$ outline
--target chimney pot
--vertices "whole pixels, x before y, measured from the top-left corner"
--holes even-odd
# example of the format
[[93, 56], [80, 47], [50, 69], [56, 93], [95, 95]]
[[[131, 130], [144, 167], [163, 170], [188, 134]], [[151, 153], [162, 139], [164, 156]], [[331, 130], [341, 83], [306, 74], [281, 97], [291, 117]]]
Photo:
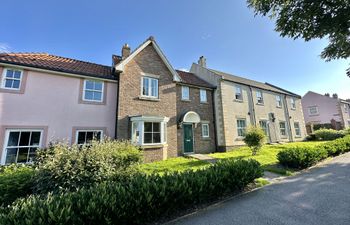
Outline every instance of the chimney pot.
[[198, 64], [201, 66], [206, 68], [206, 58], [203, 56], [201, 56], [198, 61]]
[[122, 50], [122, 59], [124, 59], [130, 55], [131, 51], [131, 50], [128, 44], [127, 43], [123, 45]]
[[325, 93], [325, 96], [330, 97], [330, 94], [329, 93]]
[[335, 99], [339, 98], [337, 97], [339, 96], [335, 93], [331, 96]]

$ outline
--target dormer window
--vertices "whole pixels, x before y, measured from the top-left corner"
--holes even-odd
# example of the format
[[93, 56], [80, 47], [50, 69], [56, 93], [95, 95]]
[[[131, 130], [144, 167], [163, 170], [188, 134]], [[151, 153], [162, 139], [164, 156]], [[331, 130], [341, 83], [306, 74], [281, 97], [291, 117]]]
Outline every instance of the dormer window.
[[103, 102], [103, 95], [104, 87], [104, 83], [100, 81], [88, 80], [84, 80], [83, 99], [84, 101], [93, 102]]
[[154, 98], [158, 98], [159, 94], [158, 93], [158, 79], [149, 77], [143, 77], [142, 80], [142, 95], [143, 97]]
[[14, 90], [20, 90], [21, 88], [22, 77], [23, 71], [21, 70], [7, 68], [7, 69], [4, 70], [2, 77], [1, 84], [1, 88], [5, 89]]

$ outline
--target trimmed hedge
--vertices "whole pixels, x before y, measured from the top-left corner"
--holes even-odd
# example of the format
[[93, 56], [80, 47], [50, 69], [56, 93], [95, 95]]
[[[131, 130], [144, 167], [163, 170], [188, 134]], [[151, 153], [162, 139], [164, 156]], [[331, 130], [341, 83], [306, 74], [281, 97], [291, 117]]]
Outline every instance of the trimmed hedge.
[[331, 129], [320, 129], [314, 132], [314, 137], [315, 135], [316, 140], [321, 140], [326, 141], [333, 140], [344, 137], [345, 135], [345, 131], [342, 130], [340, 131], [335, 130]]
[[20, 197], [24, 197], [31, 194], [34, 181], [33, 178], [35, 173], [33, 168], [29, 166], [20, 165], [16, 165], [12, 164], [14, 165], [4, 166], [0, 167], [0, 205], [5, 206], [11, 203], [15, 200]]
[[15, 202], [12, 206], [7, 209], [0, 209], [0, 224], [12, 225], [39, 225], [68, 224], [72, 225], [83, 224], [97, 224], [101, 225], [108, 224], [144, 224], [166, 215], [193, 205], [197, 203], [201, 203], [225, 194], [241, 190], [255, 179], [262, 176], [263, 172], [258, 162], [254, 160], [231, 160], [223, 160], [203, 170], [191, 171], [187, 171], [180, 173], [169, 173], [161, 176], [156, 174], [152, 175], [139, 174], [135, 176], [129, 181], [124, 183], [118, 182], [108, 182], [96, 185], [94, 187], [81, 189], [75, 192], [62, 193], [55, 195], [49, 194], [45, 197], [33, 196]]
[[313, 165], [329, 156], [334, 156], [350, 151], [350, 135], [346, 136], [320, 145], [316, 147], [297, 147], [285, 149], [278, 153], [277, 157], [281, 165], [293, 168], [300, 168], [298, 169], [306, 168]]

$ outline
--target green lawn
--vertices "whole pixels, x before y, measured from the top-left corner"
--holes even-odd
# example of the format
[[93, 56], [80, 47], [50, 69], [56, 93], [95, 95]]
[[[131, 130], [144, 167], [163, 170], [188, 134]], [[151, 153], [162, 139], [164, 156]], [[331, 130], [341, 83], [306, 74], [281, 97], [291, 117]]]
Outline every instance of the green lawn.
[[256, 160], [260, 162], [263, 168], [268, 171], [283, 174], [288, 174], [293, 171], [287, 170], [279, 165], [278, 166], [278, 161], [277, 156], [278, 152], [286, 148], [296, 146], [316, 146], [325, 142], [317, 141], [313, 142], [298, 142], [281, 144], [271, 145], [264, 145], [258, 154], [253, 157], [251, 151], [248, 147], [241, 147], [232, 151], [227, 152], [223, 153], [214, 153], [209, 155], [217, 159], [232, 158], [240, 158], [247, 159], [251, 158]]

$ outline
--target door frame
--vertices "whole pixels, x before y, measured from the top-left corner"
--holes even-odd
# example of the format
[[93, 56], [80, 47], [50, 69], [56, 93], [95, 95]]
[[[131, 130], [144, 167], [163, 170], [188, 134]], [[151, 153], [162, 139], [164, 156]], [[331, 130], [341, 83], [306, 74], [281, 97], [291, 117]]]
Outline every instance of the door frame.
[[[183, 154], [191, 154], [195, 153], [195, 149], [194, 148], [195, 144], [194, 131], [193, 127], [193, 123], [183, 123], [183, 141], [182, 139], [183, 143]], [[185, 152], [185, 132], [184, 125], [191, 125], [192, 135], [192, 152]]]

